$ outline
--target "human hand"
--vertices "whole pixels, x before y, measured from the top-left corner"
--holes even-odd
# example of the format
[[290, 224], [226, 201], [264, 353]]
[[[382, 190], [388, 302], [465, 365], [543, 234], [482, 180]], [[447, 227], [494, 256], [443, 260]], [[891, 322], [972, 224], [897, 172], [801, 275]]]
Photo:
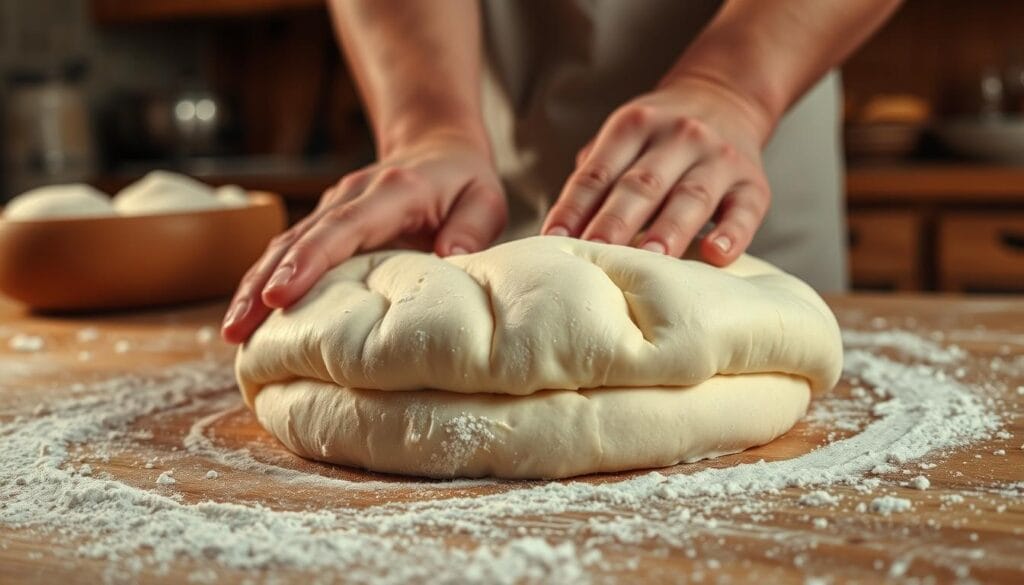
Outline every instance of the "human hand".
[[755, 105], [716, 82], [700, 78], [679, 78], [668, 81], [652, 92], [628, 102], [609, 117], [593, 141], [578, 153], [575, 169], [545, 221], [542, 234], [574, 236], [614, 244], [634, 244], [644, 249], [680, 257], [703, 226], [712, 219], [717, 223], [700, 244], [701, 257], [714, 265], [725, 265], [736, 259], [749, 245], [768, 208], [771, 196], [759, 151], [773, 126]]
[[221, 334], [228, 342], [241, 343], [252, 333], [273, 309], [287, 307], [302, 297], [324, 273], [356, 253], [392, 244], [400, 239], [407, 245], [430, 249], [442, 256], [479, 251], [492, 242], [503, 228], [507, 218], [507, 206], [499, 179], [485, 147], [451, 132], [421, 137], [413, 146], [396, 150], [377, 163], [346, 176], [324, 194], [317, 208], [308, 216], [275, 238], [242, 280], [224, 320]]

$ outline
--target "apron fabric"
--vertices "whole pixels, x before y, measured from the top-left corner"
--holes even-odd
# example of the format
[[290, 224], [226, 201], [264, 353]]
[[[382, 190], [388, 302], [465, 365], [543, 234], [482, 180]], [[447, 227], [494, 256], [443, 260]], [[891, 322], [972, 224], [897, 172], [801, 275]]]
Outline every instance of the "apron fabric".
[[[484, 36], [489, 59], [483, 86], [483, 108], [498, 167], [510, 197], [510, 224], [504, 240], [536, 234], [544, 216], [573, 169], [576, 152], [594, 136], [610, 113], [630, 99], [651, 90], [721, 5], [714, 0], [483, 0]], [[846, 288], [846, 272], [839, 117], [840, 89], [838, 74], [830, 73], [786, 114], [763, 153], [773, 197], [772, 206], [749, 251], [802, 278], [820, 291], [838, 291]]]

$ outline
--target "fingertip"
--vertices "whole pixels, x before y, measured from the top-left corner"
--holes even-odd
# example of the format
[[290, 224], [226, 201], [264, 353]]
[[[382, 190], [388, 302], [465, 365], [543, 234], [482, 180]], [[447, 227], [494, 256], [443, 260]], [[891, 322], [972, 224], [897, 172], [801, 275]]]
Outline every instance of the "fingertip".
[[701, 243], [701, 253], [705, 260], [716, 266], [726, 266], [736, 259], [742, 251], [737, 244], [736, 239], [730, 235], [719, 232], [712, 232], [705, 237]]
[[639, 246], [641, 249], [663, 255], [667, 253], [667, 248], [664, 244], [659, 241], [655, 240], [649, 240]]
[[236, 300], [227, 311], [221, 327], [221, 337], [229, 343], [238, 344], [244, 342], [255, 329], [265, 315], [260, 315], [259, 307], [254, 307], [251, 297], [243, 297]]
[[243, 343], [251, 333], [251, 331], [237, 325], [226, 326], [226, 325], [221, 328], [221, 336], [224, 341], [230, 344], [237, 345]]
[[266, 287], [261, 293], [261, 299], [264, 305], [272, 309], [286, 308], [287, 302], [290, 296], [286, 290], [282, 287]]

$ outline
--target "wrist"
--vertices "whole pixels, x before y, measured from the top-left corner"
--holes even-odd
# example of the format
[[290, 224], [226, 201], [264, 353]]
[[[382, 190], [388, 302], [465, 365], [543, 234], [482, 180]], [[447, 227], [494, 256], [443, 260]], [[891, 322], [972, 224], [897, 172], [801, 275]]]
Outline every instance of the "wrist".
[[458, 112], [446, 112], [438, 109], [428, 112], [407, 113], [389, 123], [377, 132], [377, 149], [379, 158], [384, 158], [398, 151], [408, 150], [428, 142], [458, 143], [481, 153], [490, 160], [491, 156], [490, 141], [481, 117]]

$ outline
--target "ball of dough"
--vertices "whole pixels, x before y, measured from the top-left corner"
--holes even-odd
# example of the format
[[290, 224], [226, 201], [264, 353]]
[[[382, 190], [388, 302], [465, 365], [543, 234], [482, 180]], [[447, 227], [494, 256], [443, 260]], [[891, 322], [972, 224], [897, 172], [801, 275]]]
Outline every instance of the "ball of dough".
[[300, 302], [286, 311], [274, 311], [239, 351], [235, 366], [242, 393], [264, 427], [300, 456], [380, 471], [439, 477], [551, 478], [673, 464], [734, 452], [773, 440], [792, 426], [805, 411], [811, 392], [831, 387], [841, 372], [842, 350], [838, 326], [830, 310], [808, 285], [764, 262], [745, 256], [725, 269], [630, 248], [555, 237], [534, 237], [507, 243], [479, 253], [445, 258], [414, 252], [383, 252], [356, 257], [329, 272]]
[[214, 190], [207, 185], [184, 175], [163, 171], [153, 171], [138, 181], [126, 187], [116, 194], [113, 201], [114, 206], [119, 213], [125, 215], [138, 215], [172, 213], [217, 209], [225, 207], [214, 195]]
[[237, 185], [224, 185], [216, 189], [215, 193], [215, 197], [222, 207], [233, 208], [246, 207], [249, 203], [248, 196], [246, 190]]
[[67, 184], [42, 187], [28, 191], [12, 199], [4, 209], [3, 216], [5, 220], [20, 221], [114, 216], [115, 211], [108, 196], [85, 184]]

